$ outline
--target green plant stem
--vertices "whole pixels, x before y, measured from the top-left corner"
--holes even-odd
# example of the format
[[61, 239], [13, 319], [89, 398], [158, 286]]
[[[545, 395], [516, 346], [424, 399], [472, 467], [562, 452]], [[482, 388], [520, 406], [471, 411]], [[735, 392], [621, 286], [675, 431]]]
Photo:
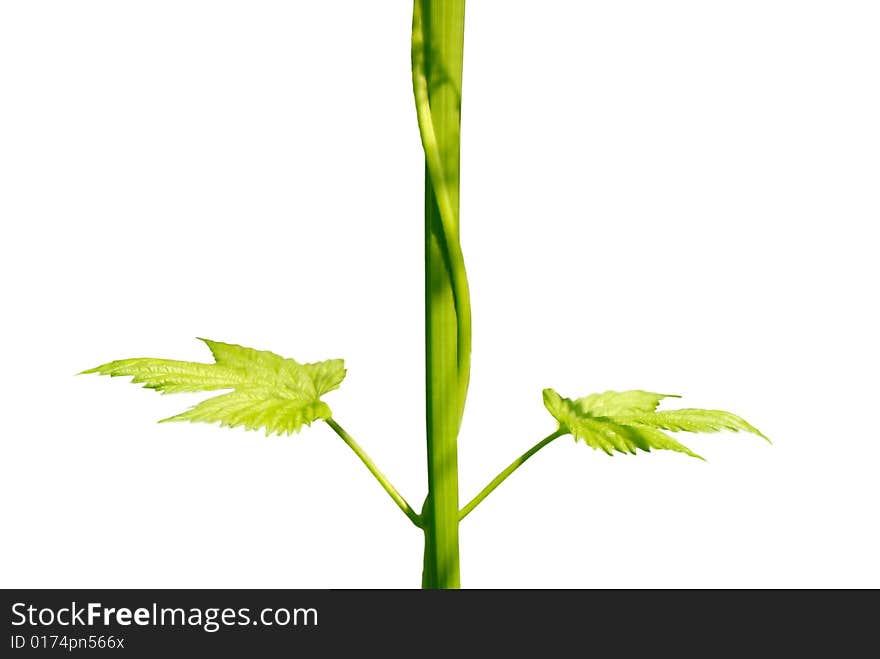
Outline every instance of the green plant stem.
[[543, 439], [515, 460], [505, 469], [501, 472], [462, 509], [460, 513], [460, 520], [464, 518], [508, 477], [537, 452], [557, 438], [567, 433], [560, 429]]
[[412, 44], [413, 86], [419, 129], [425, 154], [425, 292], [426, 364], [426, 415], [428, 494], [421, 515], [425, 538], [422, 586], [426, 588], [458, 588], [460, 584], [458, 527], [459, 519], [457, 438], [462, 419], [470, 372], [471, 326], [469, 293], [459, 237], [459, 192], [460, 114], [464, 29], [465, 0], [414, 0]]
[[350, 447], [397, 505], [412, 522], [416, 526], [421, 528], [422, 524], [420, 517], [378, 468], [372, 460], [354, 439], [334, 420], [330, 418], [325, 421], [346, 444]]

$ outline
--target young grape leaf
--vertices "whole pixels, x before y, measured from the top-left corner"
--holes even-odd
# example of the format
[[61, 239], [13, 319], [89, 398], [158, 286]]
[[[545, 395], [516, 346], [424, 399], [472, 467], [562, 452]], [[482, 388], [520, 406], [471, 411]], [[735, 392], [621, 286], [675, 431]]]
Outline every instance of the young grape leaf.
[[339, 359], [303, 364], [268, 351], [262, 351], [237, 345], [201, 339], [208, 346], [215, 360], [214, 364], [150, 358], [137, 358], [114, 361], [82, 372], [114, 376], [132, 376], [132, 383], [143, 383], [145, 387], [168, 393], [208, 391], [230, 389], [234, 391], [205, 400], [187, 411], [161, 421], [217, 422], [226, 427], [242, 426], [249, 430], [265, 429], [266, 435], [298, 432], [302, 426], [331, 416], [330, 408], [319, 397], [337, 388], [345, 376], [344, 361]]
[[713, 432], [724, 430], [751, 432], [767, 439], [760, 431], [740, 417], [725, 411], [695, 409], [686, 409], [657, 412], [656, 408], [662, 399], [679, 396], [634, 390], [622, 392], [609, 391], [573, 400], [561, 396], [552, 389], [545, 389], [543, 393], [545, 407], [558, 422], [560, 430], [611, 456], [615, 452], [635, 454], [639, 450], [647, 451], [657, 449], [677, 451], [701, 459], [697, 454], [662, 431]]

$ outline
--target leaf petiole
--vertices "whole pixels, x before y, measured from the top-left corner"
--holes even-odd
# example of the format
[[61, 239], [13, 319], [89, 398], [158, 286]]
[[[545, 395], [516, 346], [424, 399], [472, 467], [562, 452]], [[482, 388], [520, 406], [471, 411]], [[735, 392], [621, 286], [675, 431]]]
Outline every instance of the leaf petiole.
[[545, 446], [563, 435], [567, 434], [567, 430], [559, 429], [543, 439], [515, 460], [505, 469], [501, 472], [468, 503], [460, 512], [459, 520], [463, 519], [484, 499], [493, 491], [509, 476], [532, 456]]
[[346, 444], [350, 447], [397, 505], [418, 529], [422, 527], [421, 518], [412, 508], [405, 499], [382, 473], [371, 459], [354, 439], [332, 418], [327, 418], [326, 422]]

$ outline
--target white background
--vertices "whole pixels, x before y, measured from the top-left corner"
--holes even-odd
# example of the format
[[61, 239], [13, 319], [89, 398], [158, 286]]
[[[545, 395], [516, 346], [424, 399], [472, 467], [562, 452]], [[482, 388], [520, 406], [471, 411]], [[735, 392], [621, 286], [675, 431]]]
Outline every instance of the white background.
[[[682, 405], [726, 408], [746, 416], [775, 441], [731, 434], [681, 438], [709, 461], [662, 453], [610, 458], [565, 438], [543, 450], [461, 525], [462, 581], [468, 587], [880, 587], [878, 393], [877, 234], [880, 211], [880, 7], [870, 1], [594, 2], [472, 0], [468, 5], [463, 124], [462, 234], [474, 298], [473, 380], [460, 442], [462, 500], [467, 500], [509, 461], [554, 428], [539, 395], [547, 385], [573, 397], [607, 389], [638, 388], [685, 394]], [[197, 335], [269, 349], [303, 361], [344, 356], [350, 376], [327, 400], [338, 417], [415, 506], [425, 495], [423, 420], [422, 165], [409, 79], [410, 2], [192, 2], [4, 2], [0, 7], [0, 212], [2, 219], [2, 415], [0, 586], [19, 587], [416, 587], [421, 575], [421, 538], [339, 439], [321, 424], [287, 440], [200, 425], [154, 424], [203, 397], [157, 395], [118, 381], [73, 373], [116, 357], [147, 356], [208, 360]]]

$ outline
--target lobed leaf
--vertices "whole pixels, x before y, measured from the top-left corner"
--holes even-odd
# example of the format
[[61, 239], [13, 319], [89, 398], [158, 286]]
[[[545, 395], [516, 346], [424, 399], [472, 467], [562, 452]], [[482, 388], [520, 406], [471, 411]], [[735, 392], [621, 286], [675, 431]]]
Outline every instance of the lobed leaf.
[[701, 459], [703, 458], [667, 434], [662, 430], [691, 432], [746, 431], [768, 439], [753, 426], [737, 415], [719, 410], [685, 409], [666, 411], [655, 411], [662, 399], [679, 396], [637, 390], [620, 392], [609, 391], [573, 400], [561, 396], [552, 389], [545, 389], [543, 393], [545, 407], [558, 422], [561, 430], [572, 435], [576, 441], [584, 441], [587, 445], [613, 456], [614, 452], [635, 454], [639, 451], [672, 450]]
[[290, 434], [315, 421], [331, 418], [330, 408], [319, 397], [337, 388], [346, 375], [343, 360], [338, 359], [306, 364], [302, 364], [271, 352], [205, 339], [200, 339], [208, 346], [215, 360], [213, 364], [149, 358], [137, 358], [114, 361], [83, 372], [112, 376], [132, 376], [132, 383], [143, 383], [145, 387], [168, 393], [207, 391], [230, 389], [234, 391], [205, 400], [186, 411], [161, 421], [219, 422], [221, 426], [233, 427], [240, 426], [249, 430], [264, 429], [267, 434]]

